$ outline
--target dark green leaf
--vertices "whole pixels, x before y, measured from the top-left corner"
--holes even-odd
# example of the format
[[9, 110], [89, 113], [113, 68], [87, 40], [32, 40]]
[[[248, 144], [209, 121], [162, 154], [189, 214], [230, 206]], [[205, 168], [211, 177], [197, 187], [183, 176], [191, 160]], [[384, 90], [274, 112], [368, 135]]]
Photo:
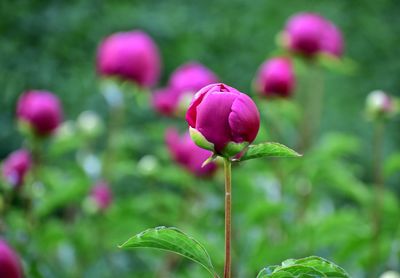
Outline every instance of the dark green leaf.
[[266, 142], [268, 143], [263, 143], [255, 145], [250, 145], [245, 153], [239, 160], [242, 161], [256, 158], [265, 157], [297, 157], [301, 156], [300, 154], [293, 150], [281, 144], [272, 142]]
[[120, 248], [128, 249], [129, 248], [151, 248], [169, 251], [179, 254], [200, 264], [211, 273], [214, 277], [218, 277], [213, 267], [210, 257], [204, 247], [197, 241], [176, 228], [172, 227], [156, 227], [158, 228], [149, 229], [132, 237], [120, 246]]

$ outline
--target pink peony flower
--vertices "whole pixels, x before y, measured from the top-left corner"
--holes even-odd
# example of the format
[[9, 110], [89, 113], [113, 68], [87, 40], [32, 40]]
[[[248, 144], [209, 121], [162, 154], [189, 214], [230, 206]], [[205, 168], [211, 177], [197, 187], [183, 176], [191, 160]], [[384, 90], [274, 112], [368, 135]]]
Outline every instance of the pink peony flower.
[[90, 196], [95, 202], [100, 210], [104, 211], [105, 210], [111, 205], [112, 201], [112, 193], [107, 183], [103, 181], [100, 181], [94, 185], [91, 191]]
[[60, 102], [58, 98], [53, 94], [49, 92], [45, 91], [28, 91], [20, 96], [17, 105], [17, 117], [21, 120], [28, 123], [36, 134], [40, 136], [46, 136], [52, 133], [60, 124], [62, 120], [62, 110]]
[[16, 186], [21, 186], [24, 182], [25, 176], [31, 167], [31, 158], [30, 154], [27, 150], [21, 149], [16, 151], [15, 151], [8, 156], [5, 160], [3, 164], [3, 176], [11, 185]]
[[213, 174], [217, 168], [216, 163], [212, 162], [202, 167], [203, 162], [212, 155], [212, 152], [203, 149], [199, 147], [194, 143], [190, 137], [189, 133], [184, 134], [183, 136], [179, 136], [178, 132], [174, 129], [168, 129], [166, 133], [166, 143], [170, 153], [174, 160], [189, 171], [197, 176], [209, 176]]
[[9, 278], [21, 278], [23, 277], [21, 264], [20, 260], [15, 252], [4, 240], [0, 239], [0, 277]]
[[291, 96], [295, 85], [295, 77], [291, 61], [287, 58], [278, 57], [280, 58], [275, 58], [265, 61], [261, 66], [258, 72], [255, 82], [255, 86], [257, 91], [262, 95], [268, 97], [281, 97], [285, 98]]
[[[230, 143], [250, 143], [254, 141], [258, 132], [260, 124], [260, 118], [258, 109], [252, 99], [248, 96], [231, 87], [221, 83], [208, 85], [197, 92], [187, 112], [186, 117], [187, 122], [194, 132], [201, 135], [208, 143], [213, 151], [219, 154], [223, 153], [226, 146]], [[198, 141], [194, 140], [199, 145]]]
[[152, 39], [144, 32], [136, 30], [137, 31], [123, 32], [115, 33], [106, 38], [99, 46], [97, 58], [97, 69], [98, 73], [104, 76], [116, 76], [120, 78], [136, 82], [139, 86], [146, 87], [151, 87], [158, 81], [161, 65], [158, 48]]

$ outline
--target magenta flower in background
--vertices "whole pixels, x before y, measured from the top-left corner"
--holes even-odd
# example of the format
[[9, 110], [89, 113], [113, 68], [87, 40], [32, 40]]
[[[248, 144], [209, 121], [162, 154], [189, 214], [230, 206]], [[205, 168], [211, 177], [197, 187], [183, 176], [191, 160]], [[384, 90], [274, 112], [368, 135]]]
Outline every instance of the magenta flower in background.
[[60, 124], [62, 120], [62, 110], [60, 102], [57, 96], [52, 93], [45, 91], [28, 91], [20, 96], [17, 105], [17, 115], [18, 119], [22, 121], [27, 122], [36, 134], [40, 136], [45, 136], [51, 134]]
[[324, 18], [319, 15], [311, 13], [299, 13], [291, 17], [287, 23], [285, 29], [285, 34], [287, 41], [289, 49], [298, 52], [307, 56], [311, 56], [317, 53], [321, 50], [321, 43], [325, 30], [327, 24]]
[[214, 83], [219, 80], [213, 72], [201, 64], [196, 62], [189, 62], [179, 67], [171, 75], [168, 87], [158, 90], [153, 93], [153, 100], [152, 98], [153, 106], [156, 111], [163, 115], [168, 116], [184, 114], [185, 113], [190, 102], [196, 92], [205, 86]]
[[323, 36], [321, 49], [322, 51], [327, 53], [336, 57], [341, 57], [343, 53], [343, 39], [341, 31], [332, 23], [328, 22], [326, 29]]
[[280, 57], [276, 58], [273, 58], [264, 62], [260, 67], [255, 81], [255, 87], [257, 92], [264, 96], [269, 97], [281, 97], [285, 98], [290, 96], [292, 94], [295, 84], [295, 77], [292, 65], [292, 62], [287, 58]]
[[21, 278], [23, 277], [21, 264], [19, 258], [15, 252], [4, 240], [0, 239], [0, 277], [9, 278]]
[[[191, 129], [191, 134], [201, 135], [207, 142], [209, 146], [202, 145], [202, 147], [210, 149], [218, 154], [222, 154], [226, 146], [230, 143], [245, 143], [249, 144], [254, 141], [258, 132], [260, 124], [260, 117], [259, 112], [255, 104], [251, 98], [235, 89], [222, 83], [208, 85], [197, 92], [186, 114], [186, 119]], [[198, 140], [194, 140], [199, 146], [200, 144]]]
[[100, 45], [98, 49], [97, 60], [97, 70], [100, 75], [107, 76], [116, 76], [123, 79], [136, 82], [139, 86], [146, 87], [151, 87], [158, 81], [161, 65], [159, 53], [158, 49], [156, 45], [149, 35], [141, 31], [135, 31], [115, 33], [106, 38]]
[[205, 86], [218, 82], [218, 77], [209, 69], [203, 65], [199, 63], [195, 62], [190, 62], [180, 66], [174, 71], [170, 77], [169, 86], [181, 93], [191, 93], [193, 94]]
[[4, 178], [13, 186], [21, 186], [24, 182], [25, 176], [30, 169], [32, 164], [31, 160], [31, 156], [29, 152], [23, 148], [19, 150], [15, 151], [8, 156], [3, 163], [2, 173]]
[[112, 201], [112, 193], [107, 183], [103, 181], [99, 181], [101, 182], [96, 183], [93, 187], [90, 194], [90, 198], [95, 202], [99, 209], [103, 211], [109, 207], [111, 205]]
[[287, 23], [284, 32], [284, 36], [286, 47], [293, 51], [310, 57], [321, 52], [325, 52], [338, 57], [343, 53], [343, 41], [342, 36], [338, 28], [333, 23], [319, 15], [314, 13], [299, 13], [291, 17]]
[[179, 93], [175, 90], [171, 88], [164, 88], [162, 89], [156, 90], [152, 95], [152, 104], [155, 110], [159, 113], [166, 116], [171, 116], [175, 114], [177, 110], [177, 106], [179, 105]]
[[217, 168], [217, 165], [214, 161], [202, 167], [203, 162], [212, 155], [212, 152], [203, 149], [199, 147], [194, 143], [190, 137], [189, 133], [187, 133], [182, 136], [174, 129], [168, 129], [166, 133], [166, 143], [170, 153], [174, 160], [179, 164], [189, 171], [197, 176], [209, 176], [213, 174]]

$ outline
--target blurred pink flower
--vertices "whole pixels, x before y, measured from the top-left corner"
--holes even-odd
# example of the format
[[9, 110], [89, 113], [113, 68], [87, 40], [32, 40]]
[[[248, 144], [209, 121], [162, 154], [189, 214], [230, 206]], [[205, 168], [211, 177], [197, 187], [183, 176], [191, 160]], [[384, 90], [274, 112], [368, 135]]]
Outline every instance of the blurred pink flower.
[[19, 99], [17, 105], [17, 116], [19, 119], [28, 123], [37, 135], [44, 136], [51, 134], [54, 130], [58, 127], [62, 120], [62, 110], [60, 102], [57, 96], [52, 93], [45, 91], [29, 91], [22, 94]]
[[328, 22], [322, 41], [322, 51], [337, 57], [341, 57], [343, 52], [343, 40], [341, 32], [333, 23], [329, 22]]
[[171, 116], [175, 114], [177, 110], [178, 104], [179, 106], [179, 93], [175, 90], [171, 88], [164, 88], [162, 89], [156, 90], [152, 95], [152, 104], [156, 111], [161, 114], [167, 116]]
[[31, 167], [31, 157], [28, 151], [24, 149], [19, 150], [15, 151], [8, 156], [3, 163], [2, 173], [4, 177], [11, 185], [16, 186], [21, 186], [24, 182], [25, 176]]
[[293, 71], [292, 62], [287, 58], [279, 57], [277, 58], [273, 58], [266, 61], [261, 65], [258, 71], [255, 82], [255, 86], [257, 91], [262, 95], [268, 97], [284, 97], [282, 98], [290, 97], [293, 91], [295, 84], [295, 76]]
[[203, 149], [199, 147], [194, 143], [190, 137], [189, 133], [186, 133], [182, 136], [180, 136], [176, 129], [169, 128], [166, 133], [166, 143], [170, 153], [174, 160], [189, 171], [197, 176], [209, 176], [213, 174], [217, 168], [217, 163], [212, 162], [202, 167], [203, 162], [212, 155], [212, 152]]
[[287, 23], [284, 32], [284, 37], [286, 41], [286, 47], [295, 52], [297, 52], [310, 57], [321, 52], [325, 52], [338, 57], [343, 53], [343, 41], [342, 36], [338, 28], [331, 22], [318, 14], [312, 13], [298, 13], [291, 17]]
[[189, 62], [178, 67], [172, 74], [168, 85], [181, 93], [195, 93], [202, 88], [207, 85], [219, 82], [218, 81], [218, 77], [209, 69], [203, 65], [197, 62]]
[[103, 181], [100, 181], [94, 185], [91, 191], [90, 196], [95, 202], [99, 208], [99, 209], [104, 211], [105, 210], [111, 205], [112, 201], [112, 193], [107, 183]]
[[0, 277], [5, 278], [21, 278], [23, 277], [21, 264], [19, 258], [15, 252], [4, 240], [0, 239]]
[[158, 81], [161, 65], [159, 53], [158, 49], [156, 45], [149, 35], [141, 31], [135, 30], [135, 31], [115, 33], [103, 40], [98, 49], [97, 60], [97, 69], [98, 73], [104, 76], [115, 76], [136, 82], [139, 85], [143, 87], [151, 87]]
[[196, 62], [189, 62], [176, 69], [172, 74], [169, 81], [168, 87], [158, 90], [153, 93], [153, 107], [161, 114], [166, 116], [179, 115], [185, 112], [189, 104], [195, 93], [203, 87], [210, 84], [217, 82], [218, 79], [213, 72], [201, 64]]

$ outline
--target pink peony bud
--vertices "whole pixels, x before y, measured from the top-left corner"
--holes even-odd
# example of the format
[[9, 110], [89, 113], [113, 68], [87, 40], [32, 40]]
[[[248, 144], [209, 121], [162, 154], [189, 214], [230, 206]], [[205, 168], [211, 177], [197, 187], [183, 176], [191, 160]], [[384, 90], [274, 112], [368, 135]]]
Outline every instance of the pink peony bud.
[[239, 146], [235, 149], [236, 155], [247, 145], [254, 141], [258, 132], [260, 124], [260, 117], [259, 112], [255, 104], [250, 97], [227, 85], [219, 83], [208, 85], [197, 92], [191, 103], [186, 115], [186, 119], [191, 129], [191, 135], [196, 144], [202, 147], [213, 151], [219, 154], [232, 156], [235, 155], [232, 151], [226, 149], [226, 147], [235, 146]]
[[337, 27], [333, 23], [319, 15], [314, 13], [299, 13], [291, 17], [287, 22], [284, 33], [284, 37], [286, 40], [287, 47], [291, 50], [310, 57], [321, 52], [325, 52], [334, 56], [339, 57], [342, 55], [343, 49], [343, 42], [341, 33]]
[[292, 92], [295, 85], [295, 76], [293, 71], [292, 64], [290, 60], [286, 58], [274, 58], [264, 62], [261, 66], [258, 72], [255, 83], [256, 90], [262, 95], [268, 97], [281, 97], [285, 98], [290, 96]]
[[97, 58], [97, 69], [98, 73], [104, 76], [117, 76], [120, 78], [130, 80], [135, 82], [139, 85], [145, 87], [150, 87], [156, 83], [159, 77], [160, 71], [160, 60], [158, 48], [152, 39], [145, 33], [141, 31], [133, 31], [129, 32], [121, 32], [113, 34], [105, 39], [99, 46]]
[[152, 103], [155, 110], [161, 114], [166, 116], [170, 116], [174, 115], [177, 109], [178, 104], [179, 100], [179, 93], [175, 90], [171, 88], [163, 88], [165, 89], [160, 89], [154, 92], [152, 96]]
[[28, 123], [35, 133], [40, 136], [46, 136], [52, 133], [59, 125], [62, 120], [62, 110], [61, 105], [58, 98], [53, 94], [49, 92], [45, 91], [28, 91], [20, 96], [17, 106], [17, 117], [21, 120]]
[[21, 278], [23, 277], [22, 273], [22, 269], [21, 265], [20, 260], [15, 252], [4, 240], [0, 239], [0, 277], [5, 278]]
[[288, 47], [293, 51], [298, 52], [306, 56], [312, 56], [320, 51], [322, 47], [321, 43], [323, 38], [327, 23], [324, 18], [317, 14], [309, 13], [299, 13], [291, 17], [287, 23], [285, 29], [285, 35], [288, 41]]
[[188, 92], [193, 94], [205, 86], [211, 84], [218, 82], [218, 77], [210, 70], [201, 64], [196, 62], [190, 62], [179, 67], [171, 76], [169, 83], [170, 86], [181, 93], [185, 93]]
[[185, 168], [189, 171], [197, 176], [209, 176], [213, 174], [217, 168], [216, 163], [212, 162], [202, 167], [203, 162], [209, 158], [212, 154], [212, 152], [203, 149], [199, 147], [194, 143], [190, 137], [189, 133], [187, 133], [181, 137], [175, 129], [168, 129], [166, 133], [166, 142], [171, 155], [176, 162]]
[[24, 182], [25, 176], [31, 167], [31, 157], [28, 151], [23, 149], [15, 151], [9, 155], [6, 159], [3, 164], [3, 176], [11, 185], [16, 186], [21, 186]]
[[103, 181], [100, 181], [94, 185], [90, 194], [91, 199], [96, 203], [99, 209], [104, 211], [106, 209], [111, 205], [112, 201], [112, 193], [107, 183]]
[[323, 52], [325, 52], [336, 57], [338, 57], [342, 56], [343, 50], [343, 40], [341, 32], [333, 23], [329, 22], [328, 21], [327, 27], [326, 27], [322, 41], [322, 45], [321, 47]]

